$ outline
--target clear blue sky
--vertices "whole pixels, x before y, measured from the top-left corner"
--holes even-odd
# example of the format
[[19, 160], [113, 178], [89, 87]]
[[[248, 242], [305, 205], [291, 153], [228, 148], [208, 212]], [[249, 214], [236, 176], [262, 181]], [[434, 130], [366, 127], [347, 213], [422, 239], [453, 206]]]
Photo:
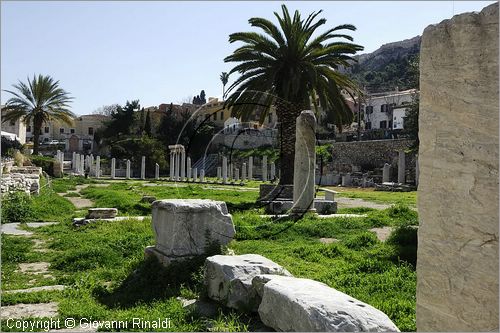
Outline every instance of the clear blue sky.
[[[222, 61], [236, 46], [228, 43], [228, 35], [234, 32], [251, 30], [247, 20], [251, 17], [264, 17], [274, 19], [272, 12], [280, 10], [281, 2], [159, 2], [72, 2], [59, 1], [49, 2], [1, 1], [1, 89], [8, 89], [19, 80], [26, 81], [27, 76], [40, 73], [54, 77], [75, 99], [71, 106], [76, 114], [89, 114], [99, 107], [115, 103], [124, 104], [126, 100], [139, 99], [142, 106], [153, 106], [161, 103], [180, 102], [204, 89], [208, 97], [223, 95], [219, 78], [221, 71], [227, 71], [233, 66]], [[419, 1], [411, 2], [383, 1], [358, 2], [295, 1], [286, 3], [290, 10], [299, 9], [303, 15], [322, 8], [327, 28], [346, 23], [354, 24], [358, 30], [352, 34], [356, 43], [363, 45], [366, 52], [372, 52], [383, 44], [421, 35], [425, 27], [464, 12], [481, 10], [493, 1]], [[4, 104], [10, 95], [2, 91], [0, 101]]]

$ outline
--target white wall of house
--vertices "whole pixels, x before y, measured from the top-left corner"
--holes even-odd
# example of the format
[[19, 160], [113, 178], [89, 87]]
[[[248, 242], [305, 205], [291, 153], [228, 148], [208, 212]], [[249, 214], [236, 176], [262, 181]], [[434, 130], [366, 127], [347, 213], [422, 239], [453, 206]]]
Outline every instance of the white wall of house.
[[398, 107], [405, 104], [411, 103], [416, 90], [409, 90], [407, 91], [396, 92], [390, 93], [373, 95], [367, 99], [364, 105], [365, 112], [364, 115], [365, 127], [373, 129], [387, 128], [388, 129], [403, 129], [403, 119], [405, 111], [405, 108], [399, 108], [393, 109], [390, 107]]

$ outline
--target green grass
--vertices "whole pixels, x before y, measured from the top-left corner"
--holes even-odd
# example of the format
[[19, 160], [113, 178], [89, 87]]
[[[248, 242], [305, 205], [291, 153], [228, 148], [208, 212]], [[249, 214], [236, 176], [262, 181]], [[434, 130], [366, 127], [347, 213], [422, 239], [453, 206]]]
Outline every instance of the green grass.
[[[184, 187], [158, 186], [143, 186], [144, 181], [111, 182], [109, 187], [90, 186], [81, 191], [81, 195], [94, 201], [96, 207], [117, 207], [121, 215], [151, 215], [150, 204], [139, 202], [143, 195], [154, 195], [157, 199], [176, 198], [207, 198], [226, 202], [236, 227], [236, 235], [229, 247], [239, 254], [250, 253], [260, 254], [282, 265], [296, 276], [317, 280], [359, 299], [385, 312], [402, 331], [415, 331], [415, 303], [416, 283], [415, 260], [416, 246], [415, 229], [409, 226], [418, 224], [417, 213], [401, 204], [382, 211], [366, 208], [341, 209], [343, 213], [365, 213], [367, 218], [320, 219], [308, 214], [302, 220], [261, 218], [262, 210], [255, 202], [259, 191], [239, 191], [235, 188], [207, 190], [205, 185], [192, 185]], [[144, 247], [154, 244], [150, 217], [142, 221], [99, 222], [80, 227], [71, 226], [71, 217], [75, 215], [74, 208], [67, 200], [47, 190], [39, 201], [47, 206], [40, 211], [51, 217], [60, 214], [60, 224], [34, 229], [35, 237], [45, 240], [51, 252], [43, 254], [43, 260], [51, 263], [50, 269], [55, 278], [51, 281], [36, 281], [34, 285], [49, 284], [63, 284], [69, 287], [65, 290], [51, 293], [43, 292], [30, 296], [7, 296], [3, 304], [11, 304], [41, 300], [59, 300], [59, 318], [92, 318], [96, 320], [123, 320], [129, 322], [134, 316], [145, 319], [170, 318], [172, 331], [251, 331], [256, 317], [221, 308], [214, 317], [204, 318], [182, 306], [176, 297], [204, 297], [202, 266], [204, 261], [203, 257], [164, 268], [152, 259], [144, 260]], [[41, 261], [41, 254], [33, 251], [32, 243], [28, 238], [2, 237], [2, 290], [25, 288], [30, 277], [14, 272], [19, 262]], [[391, 225], [397, 229], [386, 243], [381, 242], [367, 229]], [[76, 180], [58, 181], [57, 187], [71, 188]], [[334, 238], [340, 241], [330, 244], [322, 244], [318, 238]], [[67, 204], [71, 206], [61, 209], [56, 206]], [[390, 193], [402, 196], [407, 193]]]
[[336, 187], [332, 189], [338, 192], [338, 196], [340, 197], [357, 198], [380, 203], [391, 204], [402, 204], [410, 206], [416, 206], [417, 202], [417, 191], [407, 192], [397, 192], [375, 191], [373, 189], [351, 188], [340, 188]]

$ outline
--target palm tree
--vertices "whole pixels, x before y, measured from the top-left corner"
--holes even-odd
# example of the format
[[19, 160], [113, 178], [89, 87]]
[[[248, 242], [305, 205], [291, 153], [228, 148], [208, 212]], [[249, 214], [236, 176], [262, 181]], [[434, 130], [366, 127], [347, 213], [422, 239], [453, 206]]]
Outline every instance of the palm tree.
[[19, 83], [12, 85], [17, 91], [3, 90], [13, 95], [6, 103], [7, 112], [3, 118], [3, 122], [8, 121], [21, 119], [26, 124], [33, 124], [34, 136], [34, 154], [38, 154], [39, 142], [39, 137], [43, 124], [51, 120], [58, 120], [70, 125], [73, 123], [74, 114], [68, 109], [69, 105], [73, 98], [69, 96], [69, 93], [59, 87], [59, 81], [55, 81], [49, 76], [38, 75], [38, 77], [34, 75], [32, 80], [27, 78], [28, 84], [19, 81]]
[[229, 75], [227, 72], [222, 72], [220, 76], [220, 79], [223, 85], [223, 93], [222, 97], [224, 100], [225, 96], [225, 85], [228, 83]]
[[229, 43], [240, 42], [244, 43], [223, 61], [238, 63], [228, 74], [238, 72], [241, 76], [229, 87], [228, 92], [234, 91], [228, 98], [226, 102], [227, 107], [232, 107], [232, 116], [247, 118], [256, 111], [256, 105], [261, 105], [260, 119], [262, 123], [273, 104], [276, 108], [280, 134], [280, 161], [281, 173], [280, 184], [292, 184], [295, 149], [295, 132], [296, 118], [302, 110], [311, 109], [311, 105], [318, 111], [318, 103], [328, 116], [328, 122], [336, 124], [340, 130], [342, 125], [352, 122], [353, 116], [344, 98], [345, 93], [352, 95], [358, 91], [356, 84], [337, 70], [341, 66], [348, 67], [355, 61], [352, 56], [358, 51], [363, 50], [362, 46], [350, 43], [353, 39], [348, 35], [339, 33], [340, 30], [356, 30], [353, 25], [346, 24], [337, 26], [312, 37], [318, 28], [327, 22], [323, 19], [315, 20], [321, 11], [311, 13], [304, 21], [297, 10], [291, 18], [286, 6], [282, 4], [282, 16], [275, 12], [279, 27], [265, 18], [250, 18], [249, 22], [251, 26], [262, 29], [264, 33], [250, 32], [242, 32], [234, 33], [229, 36]]

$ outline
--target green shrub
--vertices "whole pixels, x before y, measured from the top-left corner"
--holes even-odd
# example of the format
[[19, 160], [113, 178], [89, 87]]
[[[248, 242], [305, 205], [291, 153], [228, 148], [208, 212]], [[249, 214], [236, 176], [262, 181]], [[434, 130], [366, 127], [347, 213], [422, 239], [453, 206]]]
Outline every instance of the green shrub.
[[403, 226], [414, 225], [418, 225], [418, 214], [407, 206], [402, 204], [394, 205], [387, 209], [388, 216], [396, 220], [399, 225]]
[[16, 191], [9, 194], [3, 199], [2, 204], [2, 223], [21, 222], [27, 222], [31, 220], [34, 216], [34, 212], [32, 206], [32, 200], [30, 196], [24, 192], [20, 191]]
[[363, 233], [351, 236], [347, 238], [344, 242], [345, 246], [349, 247], [348, 248], [356, 250], [365, 248], [370, 247], [374, 245], [378, 242], [377, 236], [374, 233], [370, 232], [363, 232]]
[[31, 157], [30, 155], [31, 162], [36, 166], [41, 167], [43, 171], [47, 172], [50, 176], [54, 177], [54, 173], [55, 167], [57, 161], [54, 158], [46, 156], [32, 155]]
[[407, 262], [415, 266], [417, 259], [417, 254], [418, 242], [417, 229], [413, 227], [409, 226], [403, 226], [397, 228], [392, 232], [387, 240], [387, 243], [396, 246], [397, 253], [393, 259], [396, 261], [402, 260]]

